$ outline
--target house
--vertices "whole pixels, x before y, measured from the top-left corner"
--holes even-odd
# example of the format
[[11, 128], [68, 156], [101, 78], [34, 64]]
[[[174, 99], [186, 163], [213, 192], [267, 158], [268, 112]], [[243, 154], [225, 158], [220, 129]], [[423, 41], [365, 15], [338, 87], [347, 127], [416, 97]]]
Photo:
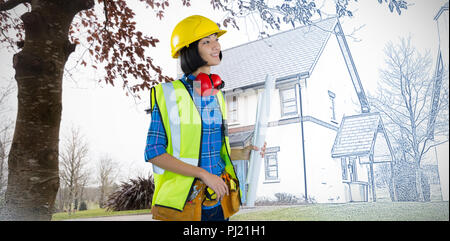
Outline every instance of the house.
[[[266, 73], [272, 75], [276, 80], [275, 89], [271, 91], [272, 99], [269, 121], [266, 136], [267, 146], [266, 155], [261, 164], [257, 194], [258, 198], [274, 198], [276, 193], [287, 193], [320, 203], [341, 202], [351, 201], [346, 192], [347, 185], [342, 178], [343, 171], [341, 160], [331, 157], [331, 151], [342, 120], [346, 116], [350, 116], [370, 111], [358, 73], [338, 19], [333, 17], [319, 21], [311, 25], [297, 28], [224, 50], [222, 64], [212, 67], [212, 72], [219, 74], [225, 82], [224, 93], [227, 102], [229, 133], [232, 148], [250, 144], [254, 128], [258, 95], [263, 91]], [[248, 162], [240, 161], [235, 164], [241, 183], [245, 183]]]
[[[439, 104], [439, 100], [443, 98], [442, 96], [445, 91], [441, 91], [442, 88], [448, 88], [449, 84], [449, 61], [449, 4], [447, 1], [438, 11], [434, 18], [435, 19], [438, 31], [438, 41], [439, 45], [436, 60], [436, 64], [435, 68], [432, 101], [432, 107], [430, 113], [430, 122], [428, 123], [429, 127], [433, 127], [432, 123], [436, 120], [437, 111], [437, 107]], [[430, 151], [425, 159], [437, 160], [432, 164], [437, 164], [438, 168], [438, 173], [440, 186], [440, 190], [442, 194], [442, 200], [447, 201], [449, 200], [449, 154], [448, 149], [449, 147], [448, 136], [435, 136], [434, 133], [435, 130], [430, 128], [429, 132], [435, 142], [441, 142], [443, 143], [433, 148], [435, 151]]]
[[[374, 168], [376, 164], [385, 163], [390, 163], [390, 180], [393, 180], [394, 172], [393, 164], [394, 160], [393, 151], [388, 137], [382, 121], [380, 113], [364, 113], [351, 116], [346, 116], [342, 119], [341, 124], [331, 151], [332, 158], [340, 158], [342, 179], [342, 182], [346, 184], [344, 187], [345, 200], [349, 202], [362, 201], [369, 201], [369, 189], [371, 201], [376, 202], [377, 200]], [[395, 182], [391, 181], [389, 189], [392, 193], [392, 199], [397, 200]]]

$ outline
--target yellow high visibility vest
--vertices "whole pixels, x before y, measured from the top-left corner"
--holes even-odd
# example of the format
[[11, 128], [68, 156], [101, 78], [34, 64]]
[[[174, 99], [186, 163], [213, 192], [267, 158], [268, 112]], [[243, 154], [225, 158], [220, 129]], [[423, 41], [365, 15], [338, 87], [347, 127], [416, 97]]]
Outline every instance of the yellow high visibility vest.
[[[195, 166], [199, 166], [202, 131], [202, 123], [201, 116], [196, 107], [191, 95], [185, 85], [180, 79], [169, 83], [162, 83], [156, 86], [151, 89], [151, 110], [153, 110], [154, 104], [158, 106], [165, 131], [167, 139], [167, 153], [184, 162]], [[157, 205], [171, 208], [182, 211], [186, 203], [190, 191], [195, 181], [195, 177], [185, 176], [162, 169], [155, 165], [153, 166], [155, 189], [153, 196], [152, 205]], [[220, 90], [216, 96], [222, 115], [222, 145], [220, 155], [225, 163], [225, 169], [233, 178], [237, 178], [230, 157], [230, 146], [226, 123], [227, 117], [227, 113], [225, 101], [222, 93]]]

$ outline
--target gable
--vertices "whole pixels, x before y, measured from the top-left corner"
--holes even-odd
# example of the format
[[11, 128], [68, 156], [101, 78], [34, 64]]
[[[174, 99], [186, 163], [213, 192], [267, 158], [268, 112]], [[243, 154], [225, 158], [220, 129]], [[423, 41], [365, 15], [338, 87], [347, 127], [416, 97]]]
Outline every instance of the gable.
[[[342, 120], [341, 125], [338, 132], [331, 152], [332, 158], [336, 158], [354, 156], [365, 157], [373, 155], [372, 161], [376, 163], [389, 162], [393, 161], [392, 158], [392, 150], [383, 125], [381, 117], [379, 113], [365, 113], [357, 115], [344, 117]], [[370, 157], [368, 159], [364, 158], [359, 162], [362, 164], [368, 164], [370, 161]]]

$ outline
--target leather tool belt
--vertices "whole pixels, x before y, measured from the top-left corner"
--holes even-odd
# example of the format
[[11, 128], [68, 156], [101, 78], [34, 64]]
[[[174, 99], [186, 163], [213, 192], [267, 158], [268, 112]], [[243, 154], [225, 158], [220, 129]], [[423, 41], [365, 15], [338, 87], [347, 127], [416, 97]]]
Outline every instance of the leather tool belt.
[[[152, 211], [153, 219], [167, 221], [201, 221], [202, 205], [207, 206], [214, 206], [218, 201], [215, 197], [214, 191], [205, 185], [201, 180], [197, 179], [190, 193], [184, 208], [182, 212], [172, 208], [156, 205], [152, 207]], [[224, 196], [221, 201], [222, 208], [225, 219], [228, 218], [238, 212], [241, 204], [239, 194], [240, 190], [239, 186], [239, 182], [237, 179], [233, 179], [228, 173], [224, 172], [220, 177], [223, 178], [229, 189], [229, 194]]]

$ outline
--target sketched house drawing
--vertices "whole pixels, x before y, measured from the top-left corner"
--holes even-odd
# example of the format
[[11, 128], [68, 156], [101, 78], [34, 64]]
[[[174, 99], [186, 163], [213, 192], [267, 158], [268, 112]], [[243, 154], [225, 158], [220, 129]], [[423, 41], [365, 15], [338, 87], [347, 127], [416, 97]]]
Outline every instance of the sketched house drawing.
[[[435, 19], [438, 32], [437, 38], [439, 45], [436, 57], [433, 88], [432, 101], [432, 106], [428, 126], [429, 135], [437, 142], [448, 139], [448, 136], [435, 136], [434, 124], [437, 114], [437, 106], [439, 105], [439, 101], [442, 97], [444, 91], [440, 90], [445, 86], [449, 86], [448, 82], [449, 80], [449, 2], [446, 2], [437, 12], [434, 18]], [[441, 186], [442, 200], [449, 201], [449, 153], [448, 151], [449, 145], [448, 141], [440, 145], [435, 147], [433, 151], [428, 155], [428, 159], [436, 160], [435, 164], [438, 166], [439, 182]], [[446, 85], [443, 84], [446, 80]]]
[[[263, 91], [266, 74], [270, 74], [276, 78], [276, 86], [272, 93], [272, 100], [266, 139], [268, 148], [260, 170], [257, 198], [274, 198], [276, 193], [288, 193], [321, 203], [356, 201], [348, 193], [349, 186], [342, 177], [345, 172], [340, 159], [334, 159], [330, 154], [343, 117], [371, 112], [353, 59], [338, 18], [329, 18], [310, 25], [279, 33], [266, 38], [243, 44], [223, 51], [223, 59], [221, 64], [212, 68], [212, 72], [220, 75], [225, 82], [224, 92], [227, 103], [229, 132], [232, 148], [251, 144], [256, 115], [257, 97]], [[242, 184], [245, 181], [249, 165], [244, 161], [237, 161], [235, 165]], [[365, 179], [358, 179], [368, 184], [367, 172], [361, 172]]]
[[[392, 164], [394, 159], [391, 145], [383, 124], [382, 119], [379, 113], [365, 113], [351, 116], [346, 116], [342, 119], [341, 124], [331, 151], [332, 158], [340, 158], [342, 173], [342, 182], [348, 185], [345, 188], [346, 200], [351, 201], [368, 201], [370, 192], [371, 201], [377, 201], [376, 194], [374, 171], [375, 164], [382, 163], [390, 163], [391, 179], [393, 175], [393, 169]], [[393, 182], [390, 189], [394, 192], [392, 195], [396, 201], [396, 189], [392, 187], [396, 185]]]

